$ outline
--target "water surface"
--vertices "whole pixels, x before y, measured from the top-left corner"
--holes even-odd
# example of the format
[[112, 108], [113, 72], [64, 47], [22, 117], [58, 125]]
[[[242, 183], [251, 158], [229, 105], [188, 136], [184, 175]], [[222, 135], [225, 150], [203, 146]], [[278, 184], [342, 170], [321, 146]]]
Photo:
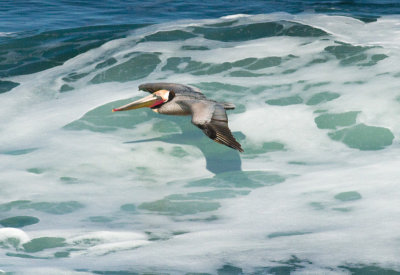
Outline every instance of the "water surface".
[[[234, 3], [228, 7], [219, 1], [192, 3], [186, 1], [110, 2], [110, 7], [102, 3], [63, 1], [57, 3], [29, 1], [18, 5], [6, 1], [0, 9], [0, 98], [0, 270], [9, 274], [196, 274], [399, 274], [399, 193], [398, 189], [400, 93], [399, 17], [394, 15], [399, 7], [396, 1], [327, 1], [322, 4], [315, 1], [294, 1]], [[215, 143], [190, 123], [190, 118], [162, 116], [145, 109], [112, 114], [111, 109], [147, 94], [136, 89], [140, 83], [157, 81], [190, 84], [197, 87], [214, 100], [234, 102], [238, 108], [228, 112], [230, 127], [243, 146], [243, 154]]]

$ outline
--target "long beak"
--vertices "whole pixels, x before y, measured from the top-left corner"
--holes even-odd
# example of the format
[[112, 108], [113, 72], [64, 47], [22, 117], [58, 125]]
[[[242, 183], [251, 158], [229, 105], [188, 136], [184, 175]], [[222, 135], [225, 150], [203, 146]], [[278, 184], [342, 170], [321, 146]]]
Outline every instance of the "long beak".
[[120, 107], [112, 110], [114, 112], [119, 111], [123, 111], [141, 108], [146, 107], [152, 107], [157, 105], [162, 102], [162, 98], [152, 94], [150, 95], [145, 97], [141, 99], [130, 103]]

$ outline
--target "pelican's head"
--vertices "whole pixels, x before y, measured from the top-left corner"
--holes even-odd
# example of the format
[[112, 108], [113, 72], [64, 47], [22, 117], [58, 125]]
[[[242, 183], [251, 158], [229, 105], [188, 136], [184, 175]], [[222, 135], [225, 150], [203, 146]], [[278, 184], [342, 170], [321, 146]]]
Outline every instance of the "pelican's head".
[[138, 100], [125, 105], [118, 108], [113, 109], [113, 112], [120, 111], [124, 111], [128, 110], [141, 108], [143, 107], [156, 108], [160, 106], [162, 104], [172, 99], [173, 95], [173, 92], [166, 90], [158, 90], [150, 95]]

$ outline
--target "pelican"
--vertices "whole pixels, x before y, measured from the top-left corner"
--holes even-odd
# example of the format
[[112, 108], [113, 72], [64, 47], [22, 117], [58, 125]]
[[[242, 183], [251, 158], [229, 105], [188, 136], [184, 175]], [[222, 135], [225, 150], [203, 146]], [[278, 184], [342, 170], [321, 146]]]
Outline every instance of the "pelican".
[[186, 85], [171, 83], [147, 83], [139, 85], [139, 90], [145, 91], [151, 93], [150, 95], [138, 100], [117, 108], [113, 109], [113, 112], [130, 110], [144, 107], [148, 107], [159, 114], [172, 115], [191, 115], [193, 124], [202, 130], [210, 139], [239, 151], [243, 152], [241, 146], [233, 136], [228, 126], [228, 118], [225, 110], [231, 110], [235, 108], [235, 105], [231, 103], [219, 102], [207, 99], [203, 93], [197, 88]]

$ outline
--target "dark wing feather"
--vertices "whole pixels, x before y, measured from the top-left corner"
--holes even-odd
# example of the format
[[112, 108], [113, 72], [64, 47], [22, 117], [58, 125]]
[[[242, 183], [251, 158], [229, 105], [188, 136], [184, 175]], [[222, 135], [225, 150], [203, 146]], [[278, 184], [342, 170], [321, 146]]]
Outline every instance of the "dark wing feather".
[[148, 92], [153, 93], [159, 90], [166, 90], [174, 92], [175, 94], [186, 95], [196, 98], [202, 99], [205, 98], [205, 97], [198, 88], [186, 85], [173, 83], [147, 83], [139, 85], [139, 90], [147, 91]]
[[217, 103], [210, 101], [192, 101], [190, 104], [192, 112], [192, 123], [198, 127], [210, 138], [219, 143], [227, 146], [237, 150], [243, 153], [243, 150], [240, 145], [233, 136], [228, 126], [228, 119], [224, 107]]

